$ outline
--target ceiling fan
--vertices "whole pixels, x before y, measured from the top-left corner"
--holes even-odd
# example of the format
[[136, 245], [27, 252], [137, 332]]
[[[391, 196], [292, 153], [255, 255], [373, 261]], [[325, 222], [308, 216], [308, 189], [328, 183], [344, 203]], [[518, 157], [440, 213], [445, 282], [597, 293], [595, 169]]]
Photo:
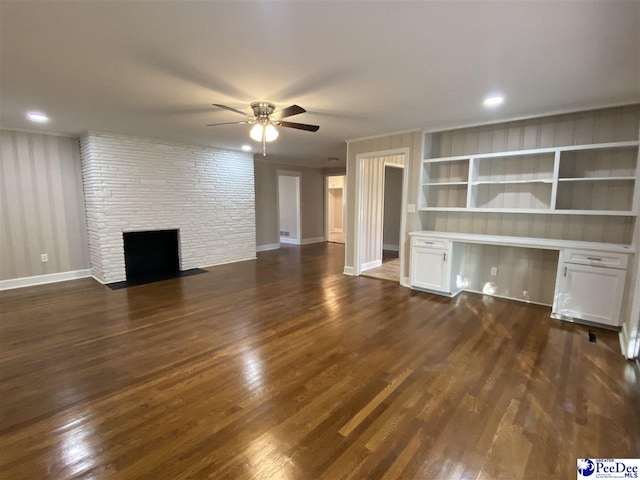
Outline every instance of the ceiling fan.
[[293, 122], [284, 121], [281, 119], [306, 112], [305, 109], [297, 105], [293, 105], [277, 111], [274, 104], [267, 102], [253, 102], [250, 107], [253, 111], [253, 115], [249, 115], [237, 109], [221, 104], [213, 104], [213, 106], [234, 112], [248, 118], [248, 120], [233, 122], [228, 122], [209, 124], [206, 126], [212, 126], [236, 124], [247, 124], [254, 125], [250, 132], [250, 136], [253, 140], [262, 142], [263, 152], [263, 156], [266, 156], [266, 143], [277, 139], [279, 134], [276, 127], [285, 127], [314, 132], [318, 131], [319, 126]]

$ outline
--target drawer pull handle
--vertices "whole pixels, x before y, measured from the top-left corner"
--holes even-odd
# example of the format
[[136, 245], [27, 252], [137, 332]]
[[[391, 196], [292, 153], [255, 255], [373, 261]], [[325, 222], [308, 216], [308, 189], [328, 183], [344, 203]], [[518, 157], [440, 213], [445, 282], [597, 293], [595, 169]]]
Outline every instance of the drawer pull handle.
[[602, 261], [602, 258], [596, 257], [587, 257], [588, 260], [595, 261]]
[[445, 251], [443, 254], [443, 261], [447, 262], [446, 261], [447, 255]]
[[564, 277], [568, 276], [567, 275], [567, 268], [565, 265], [564, 272]]

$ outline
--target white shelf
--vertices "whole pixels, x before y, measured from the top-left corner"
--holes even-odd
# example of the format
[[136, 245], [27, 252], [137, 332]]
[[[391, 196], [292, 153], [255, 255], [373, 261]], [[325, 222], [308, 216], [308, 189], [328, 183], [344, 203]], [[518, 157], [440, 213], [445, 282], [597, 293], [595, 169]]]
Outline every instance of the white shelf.
[[535, 183], [552, 184], [554, 179], [533, 179], [531, 180], [516, 180], [494, 181], [476, 181], [472, 182], [472, 185], [497, 185], [518, 184], [528, 184]]
[[559, 178], [558, 181], [561, 182], [571, 182], [594, 181], [635, 181], [635, 177], [629, 176], [625, 176], [623, 177], [591, 177], [569, 178]]
[[520, 214], [524, 213], [531, 214], [571, 215], [613, 216], [619, 216], [636, 217], [637, 213], [630, 211], [596, 210], [564, 210], [558, 209], [554, 210], [546, 209], [520, 209], [498, 208], [475, 208], [453, 207], [423, 207], [418, 209], [420, 211], [431, 211], [436, 212], [440, 211], [478, 213], [507, 213]]
[[553, 153], [567, 151], [592, 150], [599, 149], [610, 149], [617, 148], [636, 147], [640, 145], [640, 141], [628, 141], [624, 142], [617, 142], [569, 146], [543, 148], [501, 152], [445, 157], [424, 159], [423, 161], [427, 163], [465, 160], [476, 159], [500, 157], [518, 156], [527, 155], [547, 153]]
[[[529, 213], [535, 214], [613, 216], [636, 217], [637, 213], [633, 207], [640, 186], [637, 178], [639, 141], [628, 141], [596, 144], [567, 146], [444, 157], [423, 160], [419, 210], [426, 212]], [[610, 190], [615, 188], [617, 195], [611, 196]]]
[[426, 186], [447, 186], [464, 185], [468, 185], [468, 182], [431, 182], [427, 183], [424, 183], [421, 185]]

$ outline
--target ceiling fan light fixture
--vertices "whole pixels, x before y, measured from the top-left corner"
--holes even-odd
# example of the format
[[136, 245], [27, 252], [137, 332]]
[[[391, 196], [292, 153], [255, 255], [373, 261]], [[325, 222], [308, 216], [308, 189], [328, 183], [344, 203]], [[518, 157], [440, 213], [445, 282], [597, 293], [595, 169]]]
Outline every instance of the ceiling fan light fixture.
[[250, 131], [250, 138], [261, 143], [263, 134], [263, 130], [264, 128], [265, 141], [268, 142], [274, 141], [278, 138], [279, 134], [278, 130], [272, 125], [268, 123], [265, 127], [261, 124], [255, 124]]
[[263, 126], [260, 124], [256, 124], [251, 128], [250, 133], [250, 138], [255, 141], [260, 142], [262, 141], [262, 136]]

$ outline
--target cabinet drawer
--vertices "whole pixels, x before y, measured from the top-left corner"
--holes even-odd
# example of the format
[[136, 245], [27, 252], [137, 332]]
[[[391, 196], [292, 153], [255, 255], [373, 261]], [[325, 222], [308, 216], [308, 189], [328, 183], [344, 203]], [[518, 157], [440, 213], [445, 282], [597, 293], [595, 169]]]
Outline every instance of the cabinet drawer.
[[411, 246], [430, 248], [443, 249], [448, 249], [450, 244], [450, 240], [437, 238], [419, 237], [413, 236]]
[[628, 255], [624, 254], [612, 253], [596, 251], [565, 249], [563, 252], [563, 261], [569, 263], [604, 267], [622, 269], [627, 269]]

